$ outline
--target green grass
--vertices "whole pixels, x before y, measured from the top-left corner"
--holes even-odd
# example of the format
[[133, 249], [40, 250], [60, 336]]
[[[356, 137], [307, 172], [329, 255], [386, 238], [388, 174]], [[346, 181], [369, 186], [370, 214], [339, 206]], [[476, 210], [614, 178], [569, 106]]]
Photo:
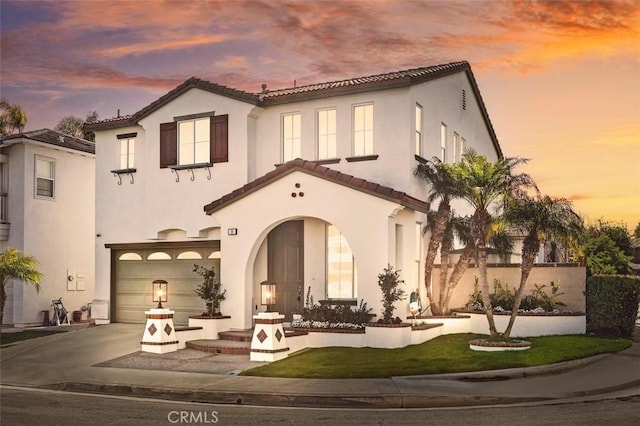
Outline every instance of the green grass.
[[2, 347], [21, 341], [41, 337], [67, 331], [41, 330], [25, 330], [25, 331], [6, 333], [0, 333], [0, 347]]
[[619, 338], [613, 339], [583, 336], [548, 336], [527, 338], [532, 344], [532, 348], [525, 351], [493, 352], [481, 352], [469, 350], [468, 340], [487, 337], [482, 335], [472, 334], [453, 334], [439, 337], [427, 342], [398, 349], [354, 348], [335, 347], [307, 349], [282, 360], [244, 371], [241, 375], [252, 376], [302, 378], [383, 378], [398, 376], [490, 370], [541, 365], [581, 358], [603, 353], [617, 352], [628, 347], [632, 344], [631, 340]]

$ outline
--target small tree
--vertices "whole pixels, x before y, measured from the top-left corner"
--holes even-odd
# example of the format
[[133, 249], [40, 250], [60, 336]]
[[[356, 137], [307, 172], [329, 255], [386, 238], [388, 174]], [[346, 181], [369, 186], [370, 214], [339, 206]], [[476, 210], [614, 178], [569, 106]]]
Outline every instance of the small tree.
[[397, 286], [405, 282], [399, 279], [399, 271], [394, 271], [392, 266], [388, 265], [378, 277], [378, 284], [382, 290], [383, 296], [382, 302], [383, 304], [383, 315], [382, 322], [388, 324], [393, 323], [393, 313], [395, 309], [394, 302], [405, 299], [405, 291]]
[[12, 279], [21, 280], [26, 283], [34, 284], [37, 292], [40, 292], [40, 285], [43, 275], [37, 269], [38, 262], [36, 258], [32, 256], [22, 254], [22, 252], [13, 248], [7, 248], [4, 252], [0, 253], [0, 324], [2, 324], [6, 295], [5, 285]]
[[194, 264], [194, 272], [203, 277], [203, 282], [198, 286], [194, 292], [201, 298], [204, 300], [207, 308], [207, 315], [213, 316], [217, 316], [221, 315], [220, 310], [220, 302], [225, 300], [226, 290], [221, 291], [221, 283], [215, 280], [215, 272], [214, 268], [209, 269], [203, 266]]

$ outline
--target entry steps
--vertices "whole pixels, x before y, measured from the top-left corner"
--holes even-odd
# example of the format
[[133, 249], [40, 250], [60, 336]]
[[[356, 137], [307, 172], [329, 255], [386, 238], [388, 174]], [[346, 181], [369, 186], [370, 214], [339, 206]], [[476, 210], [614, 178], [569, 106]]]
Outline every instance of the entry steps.
[[[186, 348], [210, 353], [236, 355], [250, 355], [250, 347], [253, 334], [253, 329], [246, 330], [233, 330], [218, 333], [219, 339], [202, 339], [187, 341]], [[285, 337], [291, 333], [300, 334], [300, 332], [295, 332], [285, 331]]]

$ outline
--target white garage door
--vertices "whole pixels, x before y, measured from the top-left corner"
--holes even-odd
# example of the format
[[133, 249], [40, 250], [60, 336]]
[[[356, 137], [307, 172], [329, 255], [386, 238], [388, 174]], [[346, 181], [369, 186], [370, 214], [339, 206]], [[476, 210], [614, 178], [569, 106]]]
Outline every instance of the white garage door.
[[136, 323], [142, 323], [146, 322], [144, 312], [158, 305], [152, 301], [152, 281], [159, 279], [168, 281], [168, 294], [167, 301], [163, 306], [175, 311], [174, 320], [175, 325], [187, 325], [189, 316], [202, 314], [206, 309], [204, 301], [193, 292], [202, 281], [202, 277], [194, 272], [194, 265], [201, 265], [210, 268], [214, 266], [217, 280], [220, 276], [220, 252], [213, 249], [193, 248], [184, 248], [172, 249], [134, 250], [115, 250], [115, 262], [114, 305], [115, 322]]

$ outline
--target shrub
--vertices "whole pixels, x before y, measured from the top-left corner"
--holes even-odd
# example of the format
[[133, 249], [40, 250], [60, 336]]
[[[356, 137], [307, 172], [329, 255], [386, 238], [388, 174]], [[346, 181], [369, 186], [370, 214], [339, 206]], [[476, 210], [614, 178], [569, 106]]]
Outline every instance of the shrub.
[[362, 328], [370, 319], [372, 309], [368, 307], [362, 298], [357, 309], [353, 310], [348, 306], [344, 305], [320, 305], [315, 303], [309, 286], [305, 300], [305, 305], [301, 313], [302, 319], [299, 323], [292, 323], [292, 326], [309, 326], [320, 325], [324, 328]]
[[204, 300], [207, 308], [207, 315], [221, 315], [220, 310], [220, 302], [226, 299], [226, 290], [222, 291], [221, 283], [215, 280], [215, 272], [214, 268], [209, 269], [203, 266], [195, 264], [194, 265], [193, 273], [194, 272], [203, 277], [203, 282], [193, 291]]
[[[534, 284], [535, 288], [531, 291], [531, 295], [523, 295], [518, 312], [552, 312], [557, 311], [559, 306], [567, 306], [558, 299], [565, 293], [558, 292], [560, 285], [552, 281], [550, 284], [551, 290], [551, 295], [545, 291], [546, 285]], [[498, 279], [494, 279], [494, 291], [490, 296], [491, 304], [495, 312], [510, 312], [513, 307], [515, 295], [515, 287], [511, 291], [507, 285], [503, 285]], [[469, 295], [469, 300], [466, 306], [469, 310], [484, 311], [484, 306], [482, 300], [482, 292], [480, 291], [477, 277], [475, 277], [474, 288], [473, 293]]]
[[394, 302], [405, 299], [405, 291], [397, 287], [405, 281], [399, 279], [399, 271], [394, 271], [392, 266], [388, 265], [378, 277], [378, 284], [382, 291], [383, 295], [382, 304], [383, 302], [383, 317], [381, 322], [388, 324], [394, 323], [393, 312], [395, 309]]
[[616, 275], [594, 275], [587, 279], [586, 291], [587, 331], [597, 334], [615, 336], [630, 336], [634, 331], [640, 297], [640, 277]]

